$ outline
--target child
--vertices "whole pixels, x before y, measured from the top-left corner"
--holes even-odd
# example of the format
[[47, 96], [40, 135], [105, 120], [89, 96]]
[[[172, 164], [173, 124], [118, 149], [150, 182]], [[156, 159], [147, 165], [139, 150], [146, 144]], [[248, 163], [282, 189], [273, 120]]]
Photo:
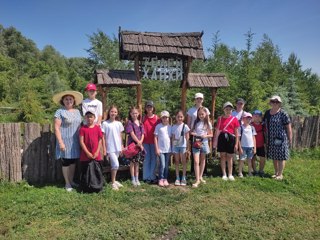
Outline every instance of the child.
[[[144, 138], [144, 129], [142, 123], [140, 122], [140, 118], [138, 108], [134, 107], [131, 107], [129, 111], [128, 120], [126, 127], [126, 132], [128, 135], [128, 140], [127, 145], [129, 145], [133, 142], [137, 144], [136, 145], [140, 147], [141, 151], [143, 151], [143, 143], [142, 145]], [[131, 181], [134, 187], [135, 186], [140, 186], [139, 177], [138, 178], [139, 172], [139, 153], [138, 155], [130, 159], [130, 167]]]
[[[172, 140], [173, 146], [172, 151], [174, 154], [175, 162], [176, 178], [175, 185], [178, 186], [186, 186], [186, 158], [185, 154], [187, 145], [187, 139], [189, 139], [189, 132], [190, 130], [187, 124], [184, 123], [184, 115], [182, 110], [179, 110], [176, 114], [176, 124], [172, 126]], [[179, 168], [179, 164], [181, 158], [181, 160], [182, 165], [183, 169], [181, 181], [180, 182]]]
[[88, 83], [85, 89], [85, 90], [89, 98], [83, 100], [82, 104], [82, 108], [83, 116], [85, 116], [86, 112], [89, 111], [92, 113], [94, 113], [95, 117], [94, 124], [101, 125], [103, 109], [102, 111], [102, 102], [97, 99], [96, 98], [97, 92], [96, 85], [92, 83]]
[[252, 160], [252, 164], [254, 172], [256, 172], [256, 168], [255, 161], [257, 158], [257, 155], [260, 159], [259, 164], [259, 171], [258, 173], [260, 177], [264, 177], [265, 156], [265, 145], [264, 147], [265, 142], [264, 140], [265, 126], [262, 122], [262, 112], [256, 109], [253, 113], [253, 121], [251, 124], [255, 129], [257, 134], [256, 137], [256, 153], [253, 158]]
[[243, 176], [242, 170], [243, 170], [244, 161], [247, 159], [248, 163], [248, 176], [252, 176], [252, 164], [251, 159], [252, 161], [253, 156], [256, 152], [256, 142], [255, 137], [256, 133], [255, 128], [250, 125], [250, 120], [251, 122], [252, 117], [251, 113], [245, 112], [244, 113], [242, 117], [243, 124], [240, 126], [239, 131], [240, 138], [239, 143], [239, 151], [240, 155], [239, 166], [239, 177], [242, 178]]
[[121, 122], [117, 120], [118, 112], [118, 111], [117, 107], [113, 105], [109, 109], [107, 115], [107, 119], [102, 124], [102, 131], [103, 131], [105, 135], [104, 154], [108, 154], [111, 164], [111, 173], [112, 189], [117, 191], [120, 187], [124, 186], [117, 181], [116, 182], [116, 177], [117, 171], [119, 167], [119, 163], [118, 158], [123, 149], [121, 132], [125, 131]]
[[156, 170], [156, 166], [157, 160], [155, 152], [154, 133], [156, 125], [160, 122], [158, 122], [159, 119], [157, 115], [155, 114], [156, 110], [153, 101], [147, 101], [145, 104], [145, 114], [143, 117], [142, 121], [144, 129], [144, 137], [143, 146], [146, 153], [143, 165], [143, 180], [148, 183], [157, 183], [155, 171]]
[[213, 136], [211, 123], [209, 121], [209, 117], [205, 107], [200, 107], [198, 110], [197, 114], [197, 118], [191, 133], [195, 140], [192, 147], [193, 154], [194, 160], [194, 169], [195, 173], [196, 181], [192, 186], [196, 188], [202, 181], [202, 183], [206, 183], [206, 182], [203, 178], [203, 173], [205, 166], [205, 160], [206, 154], [210, 153], [210, 151], [208, 143], [208, 138], [212, 138]]
[[[102, 139], [103, 135], [101, 131], [100, 127], [94, 124], [95, 114], [89, 111], [85, 112], [86, 123], [88, 124], [82, 126], [79, 131], [81, 151], [80, 155], [81, 177], [81, 189], [85, 192], [98, 192], [102, 190], [103, 185], [104, 181], [102, 171], [101, 163], [100, 146]], [[87, 173], [89, 166], [91, 160], [96, 161], [100, 164], [96, 164], [101, 171], [89, 171], [95, 173], [95, 176], [91, 176], [87, 181]], [[99, 186], [94, 186], [90, 185], [90, 180], [98, 180]]]
[[159, 173], [159, 186], [163, 187], [164, 186], [169, 186], [169, 184], [167, 180], [168, 176], [169, 166], [169, 161], [171, 150], [171, 143], [170, 139], [171, 133], [171, 127], [169, 124], [169, 112], [165, 111], [161, 111], [161, 123], [158, 124], [155, 129], [154, 134], [155, 149], [156, 153], [160, 158]]

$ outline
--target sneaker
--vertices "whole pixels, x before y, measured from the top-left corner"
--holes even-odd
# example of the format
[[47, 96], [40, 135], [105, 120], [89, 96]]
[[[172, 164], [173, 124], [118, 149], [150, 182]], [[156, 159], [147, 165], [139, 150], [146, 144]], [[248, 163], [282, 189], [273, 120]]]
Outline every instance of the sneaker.
[[241, 173], [238, 174], [239, 178], [243, 178], [243, 174]]
[[135, 180], [131, 180], [131, 182], [133, 186], [137, 186], [137, 182]]
[[158, 183], [159, 186], [162, 187], [164, 186], [164, 180], [162, 179], [160, 179]]
[[116, 181], [113, 183], [116, 184], [118, 188], [123, 187], [123, 186], [120, 182]]
[[234, 181], [236, 179], [231, 175], [230, 174], [229, 179], [230, 181]]
[[136, 185], [138, 186], [142, 185], [141, 184], [139, 180], [136, 180]]
[[65, 188], [67, 192], [72, 192], [73, 190], [72, 186], [70, 185], [66, 185]]
[[74, 182], [72, 182], [71, 185], [74, 189], [75, 188], [79, 187], [79, 184], [78, 184]]
[[249, 177], [252, 177], [253, 175], [250, 171], [248, 174]]
[[168, 179], [164, 179], [163, 183], [165, 187], [169, 186], [170, 185], [167, 180]]
[[113, 183], [111, 184], [112, 190], [117, 190], [115, 191], [119, 190], [119, 188], [117, 184], [115, 183]]
[[279, 181], [283, 180], [283, 175], [280, 175], [276, 177], [275, 180], [281, 180]]
[[187, 183], [186, 179], [182, 179], [180, 183], [181, 186], [186, 186], [187, 184]]
[[180, 186], [181, 184], [180, 179], [176, 179], [175, 183], [173, 184], [176, 186]]
[[227, 181], [228, 179], [228, 177], [227, 176], [223, 176], [222, 179], [223, 180]]
[[259, 171], [259, 176], [262, 178], [264, 178], [265, 173], [263, 172], [265, 171]]
[[200, 180], [201, 183], [206, 184], [206, 182], [202, 177]]
[[275, 178], [278, 176], [275, 174], [270, 177]]

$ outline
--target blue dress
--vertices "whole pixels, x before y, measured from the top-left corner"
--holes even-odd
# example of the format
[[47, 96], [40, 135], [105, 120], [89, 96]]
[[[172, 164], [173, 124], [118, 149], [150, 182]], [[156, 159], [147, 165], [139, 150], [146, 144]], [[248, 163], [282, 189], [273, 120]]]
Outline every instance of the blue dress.
[[56, 142], [56, 159], [64, 158], [69, 159], [76, 159], [80, 157], [79, 130], [82, 118], [81, 117], [80, 111], [77, 109], [73, 109], [73, 111], [69, 111], [64, 108], [59, 108], [56, 112], [54, 116], [56, 118], [60, 120], [61, 120], [61, 124], [60, 129], [62, 139], [65, 145], [65, 151], [60, 151], [60, 148], [58, 142]]
[[289, 160], [289, 146], [287, 133], [286, 128], [287, 130], [287, 125], [291, 122], [289, 116], [286, 112], [281, 109], [280, 111], [273, 115], [270, 114], [270, 110], [266, 111], [264, 117], [264, 121], [266, 125], [267, 129], [267, 158], [274, 160]]

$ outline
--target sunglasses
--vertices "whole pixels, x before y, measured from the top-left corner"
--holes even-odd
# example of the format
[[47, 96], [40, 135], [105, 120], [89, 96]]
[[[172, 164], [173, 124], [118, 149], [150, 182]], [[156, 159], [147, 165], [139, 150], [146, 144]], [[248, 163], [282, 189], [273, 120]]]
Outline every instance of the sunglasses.
[[281, 103], [279, 101], [275, 100], [271, 100], [270, 103], [275, 103], [276, 104]]

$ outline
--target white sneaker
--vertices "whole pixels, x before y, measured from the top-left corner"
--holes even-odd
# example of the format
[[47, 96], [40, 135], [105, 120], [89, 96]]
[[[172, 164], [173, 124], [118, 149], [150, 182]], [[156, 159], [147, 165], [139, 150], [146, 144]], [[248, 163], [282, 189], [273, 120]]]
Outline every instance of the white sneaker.
[[137, 186], [140, 186], [141, 184], [139, 180], [137, 180], [136, 183]]
[[70, 185], [66, 185], [65, 188], [67, 192], [72, 192], [73, 190], [72, 186]]
[[243, 178], [243, 174], [241, 173], [240, 173], [237, 175], [241, 178]]
[[118, 188], [123, 187], [123, 186], [120, 182], [116, 181], [115, 182], [114, 184], [116, 184]]
[[119, 188], [116, 183], [114, 183], [110, 186], [112, 186], [112, 190], [119, 190]]
[[223, 176], [222, 179], [223, 180], [227, 181], [228, 179], [228, 177], [227, 176]]
[[230, 181], [234, 181], [236, 179], [231, 175], [230, 174], [229, 179]]
[[137, 182], [135, 180], [131, 180], [131, 182], [133, 186], [137, 186]]

